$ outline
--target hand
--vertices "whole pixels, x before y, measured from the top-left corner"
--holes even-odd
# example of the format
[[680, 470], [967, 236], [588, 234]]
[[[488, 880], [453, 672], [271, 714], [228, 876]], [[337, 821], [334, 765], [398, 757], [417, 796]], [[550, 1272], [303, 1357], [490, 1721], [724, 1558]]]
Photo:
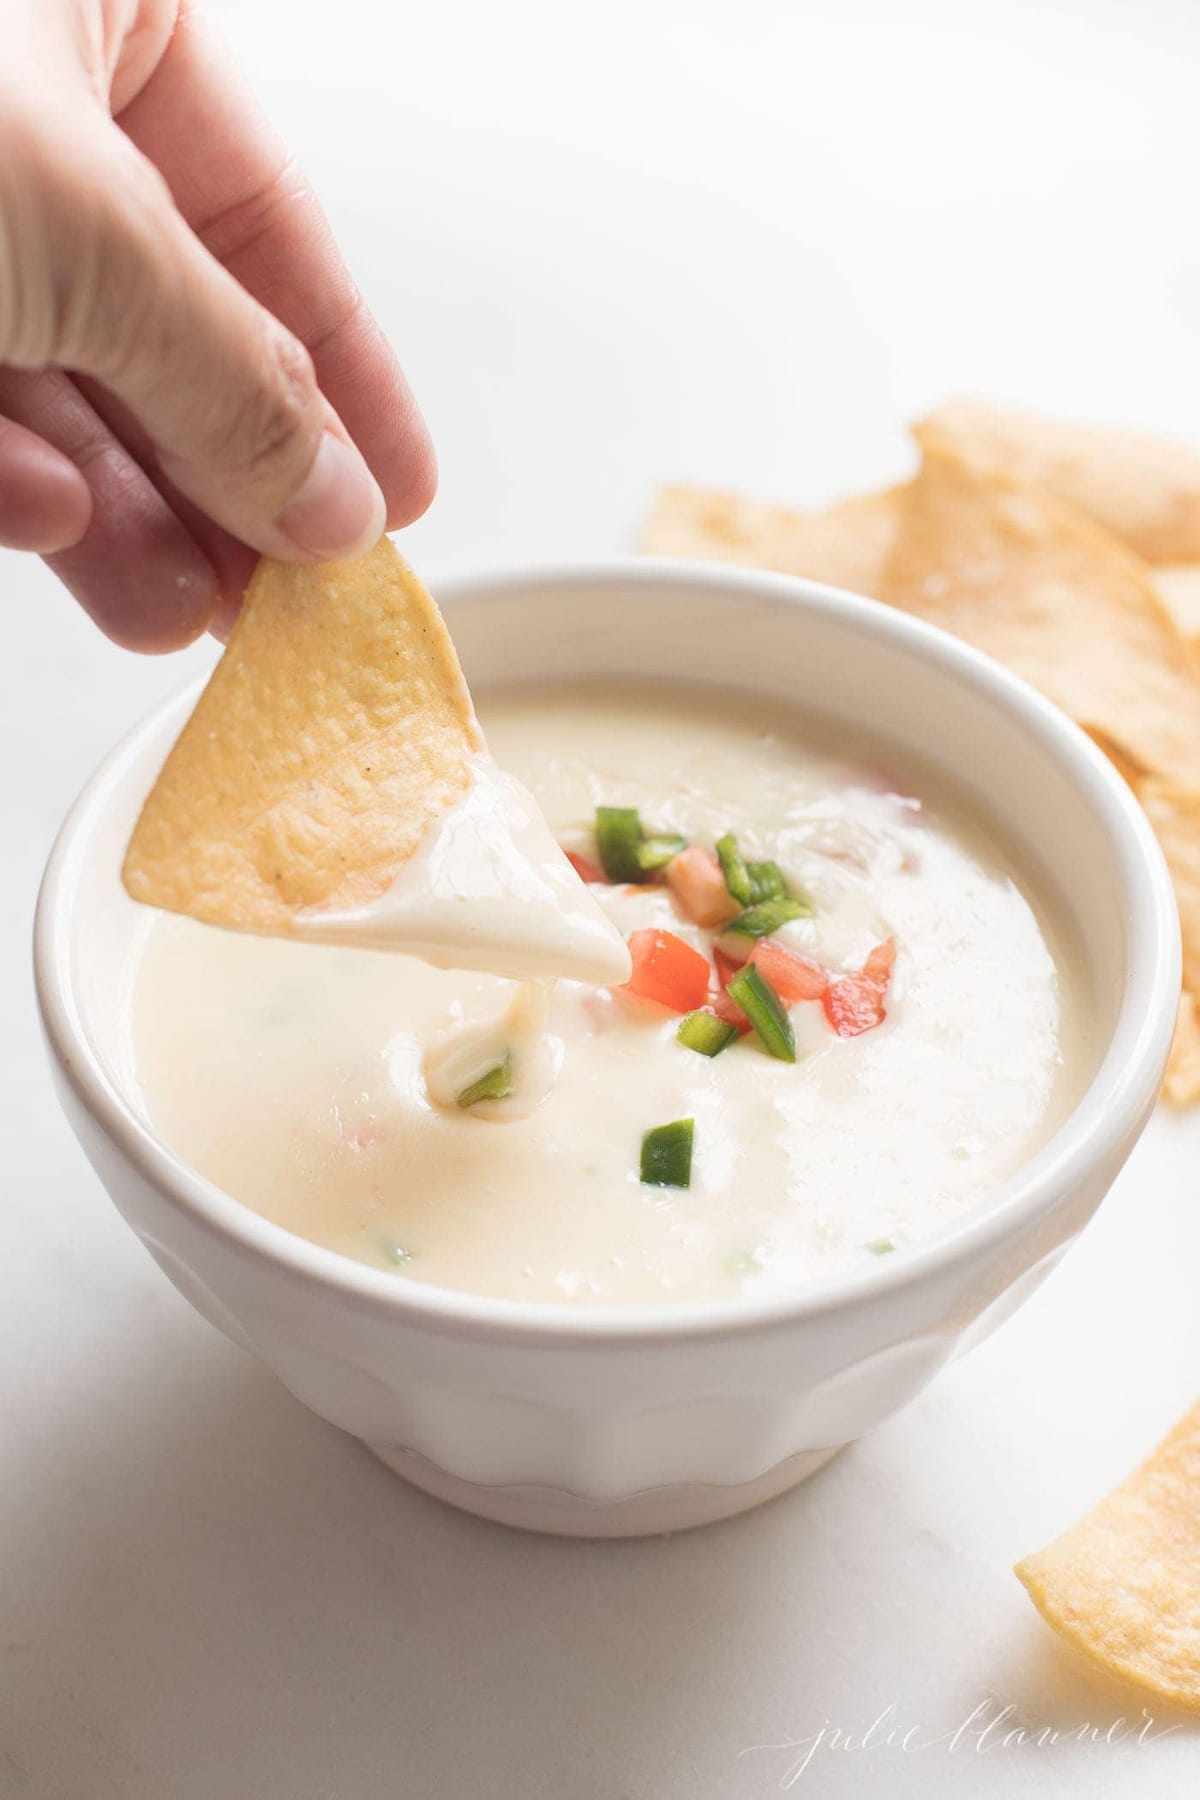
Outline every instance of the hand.
[[437, 478], [429, 438], [398, 364], [351, 282], [314, 197], [189, 0], [0, 0], [0, 545], [39, 551], [105, 632], [119, 643], [143, 650], [169, 650], [231, 621], [257, 551], [300, 562], [365, 551], [385, 528], [409, 523], [428, 506]]

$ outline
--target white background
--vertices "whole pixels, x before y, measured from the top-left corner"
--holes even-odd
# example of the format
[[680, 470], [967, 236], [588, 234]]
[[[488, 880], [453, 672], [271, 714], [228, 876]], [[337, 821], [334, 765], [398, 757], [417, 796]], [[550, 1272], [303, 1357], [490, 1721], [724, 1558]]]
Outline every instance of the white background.
[[[1198, 1124], [1158, 1118], [1086, 1240], [1017, 1320], [891, 1424], [794, 1494], [746, 1519], [670, 1540], [588, 1545], [536, 1539], [479, 1523], [408, 1490], [206, 1327], [167, 1286], [109, 1207], [54, 1107], [37, 1040], [26, 949], [36, 881], [58, 819], [94, 761], [129, 721], [212, 653], [142, 662], [104, 645], [37, 564], [1, 556], [0, 767], [7, 823], [0, 902], [0, 1120], [3, 1130], [0, 1795], [77, 1800], [751, 1800], [785, 1789], [797, 1752], [761, 1748], [837, 1726], [861, 1734], [885, 1706], [924, 1740], [952, 1731], [990, 1696], [1031, 1726], [1108, 1725], [1137, 1700], [1082, 1672], [1041, 1625], [1009, 1570], [1124, 1472], [1194, 1396], [1200, 1362]], [[956, 389], [1199, 433], [1200, 255], [1196, 232], [1200, 10], [1182, 0], [1012, 0], [1006, 5], [855, 0], [610, 0], [602, 7], [523, 1], [224, 0], [216, 9], [324, 195], [362, 285], [405, 357], [441, 448], [441, 497], [406, 545], [425, 572], [626, 548], [656, 480], [690, 477], [813, 502], [904, 468], [903, 418]], [[1200, 1748], [1186, 1729], [1150, 1744], [819, 1751], [790, 1791], [849, 1797], [1194, 1795]]]

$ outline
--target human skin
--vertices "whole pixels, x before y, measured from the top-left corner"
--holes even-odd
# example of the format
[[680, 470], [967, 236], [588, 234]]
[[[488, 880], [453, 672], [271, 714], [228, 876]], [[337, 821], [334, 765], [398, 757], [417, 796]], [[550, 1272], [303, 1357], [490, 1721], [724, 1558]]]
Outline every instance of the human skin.
[[167, 651], [230, 623], [258, 552], [297, 562], [357, 554], [426, 510], [437, 482], [430, 439], [396, 358], [352, 283], [316, 199], [207, 22], [187, 0], [0, 0], [0, 506], [0, 545], [38, 552], [110, 638], [141, 651]]

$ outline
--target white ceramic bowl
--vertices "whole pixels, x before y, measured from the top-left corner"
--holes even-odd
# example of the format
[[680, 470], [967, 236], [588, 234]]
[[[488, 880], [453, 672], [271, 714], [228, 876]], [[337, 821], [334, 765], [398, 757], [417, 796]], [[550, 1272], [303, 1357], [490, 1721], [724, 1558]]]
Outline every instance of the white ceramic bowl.
[[147, 719], [105, 762], [66, 821], [47, 868], [37, 917], [35, 955], [39, 998], [67, 1115], [115, 1204], [172, 1281], [213, 1324], [262, 1358], [306, 1405], [364, 1441], [407, 1479], [470, 1510], [514, 1525], [575, 1534], [625, 1535], [693, 1525], [737, 1512], [791, 1486], [912, 1398], [949, 1359], [1007, 1317], [1053, 1266], [1109, 1188], [1154, 1107], [1170, 1042], [1179, 982], [1178, 922], [1160, 850], [1127, 788], [1082, 733], [1031, 690], [959, 642], [876, 604], [784, 577], [667, 563], [617, 563], [455, 582], [440, 594], [468, 675], [476, 686], [591, 673], [720, 682], [862, 727], [929, 762], [982, 809], [1073, 921], [1083, 953], [1092, 1065], [1084, 1097], [1056, 1135], [1003, 1191], [918, 1248], [785, 1299], [710, 1302], [655, 1309], [586, 1310], [494, 1300], [407, 1283], [308, 1243], [249, 1211], [183, 1164], [148, 1126], [130, 1070], [124, 1019], [132, 968], [150, 916], [123, 895], [117, 869], [135, 812], [193, 698], [191, 689]]

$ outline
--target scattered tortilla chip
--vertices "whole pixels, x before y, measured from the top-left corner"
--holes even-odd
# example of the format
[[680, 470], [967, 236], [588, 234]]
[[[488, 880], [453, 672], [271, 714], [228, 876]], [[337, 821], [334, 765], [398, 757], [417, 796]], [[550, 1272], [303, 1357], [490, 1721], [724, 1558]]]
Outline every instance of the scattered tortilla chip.
[[1200, 642], [1200, 563], [1156, 568], [1153, 572], [1153, 579], [1156, 590], [1170, 613], [1180, 633], [1189, 642], [1194, 652]]
[[1150, 780], [1140, 784], [1138, 793], [1161, 844], [1171, 872], [1179, 907], [1183, 945], [1184, 987], [1200, 994], [1200, 791], [1165, 781]]
[[883, 579], [882, 598], [956, 634], [995, 657], [1046, 693], [1080, 724], [1110, 743], [1137, 769], [1200, 787], [1200, 684], [1186, 648], [1152, 588], [1143, 565], [1108, 533], [1044, 490], [1029, 488], [931, 449], [901, 511], [896, 541]]
[[1200, 1099], [1200, 1009], [1195, 996], [1185, 989], [1181, 996], [1176, 1028], [1163, 1087], [1163, 1097], [1171, 1106], [1188, 1107]]
[[1093, 727], [1084, 727], [1087, 734], [1113, 765], [1125, 781], [1136, 792], [1142, 779], [1141, 771], [1137, 767], [1106, 734]]
[[1047, 1623], [1102, 1668], [1177, 1706], [1200, 1709], [1200, 1403], [1170, 1433], [1148, 1460], [1122, 1485], [1046, 1549], [1019, 1562], [1015, 1571]]
[[469, 757], [482, 743], [454, 648], [435, 604], [385, 536], [366, 558], [315, 567], [260, 561], [227, 649], [158, 777], [134, 830], [123, 870], [124, 885], [134, 899], [222, 926], [274, 933], [287, 932], [301, 908], [351, 909], [381, 894], [430, 826], [469, 786]]
[[752, 502], [732, 493], [680, 486], [662, 488], [641, 538], [641, 549], [650, 554], [750, 565], [798, 575], [870, 596], [877, 596], [883, 570], [890, 554], [905, 490], [897, 488], [848, 499], [823, 512], [807, 513]]
[[1032, 414], [955, 400], [936, 411], [914, 429], [922, 450], [953, 454], [983, 469], [1046, 488], [1082, 510], [1126, 542], [1149, 563], [1172, 564], [1200, 561], [1200, 454], [1179, 442], [1132, 430], [1058, 422]]

